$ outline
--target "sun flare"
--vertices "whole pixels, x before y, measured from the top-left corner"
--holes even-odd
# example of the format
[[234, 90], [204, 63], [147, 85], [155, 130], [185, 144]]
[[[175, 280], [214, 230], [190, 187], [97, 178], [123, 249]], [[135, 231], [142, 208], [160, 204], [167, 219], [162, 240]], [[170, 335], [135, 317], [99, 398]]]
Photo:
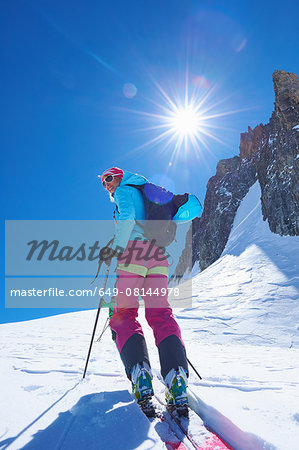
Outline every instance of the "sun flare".
[[190, 136], [194, 136], [200, 129], [199, 125], [200, 121], [200, 116], [192, 107], [188, 106], [185, 108], [180, 109], [173, 114], [173, 118], [171, 118], [170, 123], [172, 127], [174, 132], [176, 132], [184, 137]]
[[[202, 161], [206, 159], [209, 155], [213, 155], [213, 141], [225, 146], [229, 146], [222, 137], [222, 130], [226, 131], [224, 117], [246, 110], [227, 110], [227, 97], [220, 93], [217, 83], [189, 84], [187, 75], [185, 85], [179, 88], [169, 85], [167, 91], [151, 76], [151, 80], [157, 90], [154, 96], [143, 98], [153, 107], [145, 111], [129, 109], [124, 110], [140, 117], [140, 123], [145, 125], [137, 130], [144, 133], [148, 137], [143, 144], [135, 148], [132, 153], [138, 152], [146, 147], [151, 148], [159, 146], [159, 154], [168, 154], [170, 161], [169, 166], [182, 158], [195, 157]], [[226, 105], [225, 111], [220, 105]]]

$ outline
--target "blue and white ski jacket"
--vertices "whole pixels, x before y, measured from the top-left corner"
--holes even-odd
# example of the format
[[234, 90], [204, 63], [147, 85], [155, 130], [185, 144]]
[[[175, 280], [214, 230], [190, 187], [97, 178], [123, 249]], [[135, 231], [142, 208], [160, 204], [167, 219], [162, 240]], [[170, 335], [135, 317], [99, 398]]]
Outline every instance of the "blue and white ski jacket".
[[112, 247], [115, 249], [120, 248], [125, 249], [129, 240], [139, 239], [144, 240], [141, 227], [134, 222], [145, 219], [145, 212], [143, 199], [141, 194], [138, 189], [127, 185], [129, 184], [140, 185], [149, 182], [146, 178], [140, 175], [132, 173], [128, 171], [124, 171], [124, 174], [120, 184], [116, 189], [113, 196], [117, 208], [115, 212], [116, 227], [115, 238]]
[[[149, 182], [146, 178], [140, 175], [132, 173], [128, 171], [124, 171], [124, 174], [120, 184], [116, 189], [113, 196], [116, 206], [115, 216], [116, 224], [116, 230], [115, 237], [112, 248], [120, 250], [126, 248], [129, 240], [139, 239], [143, 240], [144, 238], [141, 227], [137, 225], [135, 221], [141, 221], [145, 219], [145, 209], [142, 195], [139, 190], [129, 185], [141, 185]], [[195, 195], [189, 194], [188, 201], [179, 208], [176, 214], [172, 219], [178, 223], [189, 222], [200, 214], [202, 207], [199, 201]]]

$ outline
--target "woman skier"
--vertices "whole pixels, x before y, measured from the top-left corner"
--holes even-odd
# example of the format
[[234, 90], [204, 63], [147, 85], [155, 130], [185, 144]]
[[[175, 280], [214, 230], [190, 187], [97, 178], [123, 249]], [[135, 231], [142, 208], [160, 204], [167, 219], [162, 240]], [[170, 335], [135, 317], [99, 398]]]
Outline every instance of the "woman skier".
[[187, 385], [188, 367], [185, 347], [182, 340], [180, 328], [175, 320], [167, 299], [168, 271], [169, 263], [166, 256], [160, 248], [145, 239], [142, 228], [137, 222], [145, 219], [145, 207], [142, 194], [136, 187], [149, 182], [145, 177], [114, 167], [104, 171], [100, 176], [103, 186], [116, 206], [114, 215], [116, 228], [114, 241], [110, 248], [111, 253], [105, 261], [108, 265], [114, 255], [118, 256], [116, 289], [118, 290], [110, 320], [110, 326], [128, 377], [132, 384], [132, 389], [138, 403], [144, 412], [151, 417], [155, 413], [151, 400], [153, 395], [152, 376], [147, 348], [142, 328], [137, 319], [138, 313], [139, 294], [142, 294], [145, 306], [145, 317], [154, 334], [156, 345], [158, 349], [162, 376], [167, 387], [166, 392], [166, 399], [169, 407], [176, 409], [179, 415], [188, 415]]

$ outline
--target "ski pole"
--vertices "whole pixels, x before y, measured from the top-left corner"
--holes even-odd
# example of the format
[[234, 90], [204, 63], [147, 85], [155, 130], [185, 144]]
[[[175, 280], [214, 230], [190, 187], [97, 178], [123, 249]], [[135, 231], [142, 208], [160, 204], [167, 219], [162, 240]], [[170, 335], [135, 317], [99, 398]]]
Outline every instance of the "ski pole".
[[[91, 351], [94, 338], [96, 330], [98, 320], [101, 308], [104, 298], [104, 293], [100, 300], [96, 316], [95, 322], [91, 339], [88, 353], [87, 357], [84, 371], [83, 376], [83, 380], [85, 377], [87, 368]], [[103, 291], [105, 292], [106, 285], [108, 277], [110, 267], [110, 263], [107, 268], [106, 275], [104, 283]]]
[[[103, 260], [102, 260], [100, 255], [99, 254], [99, 259], [98, 268], [97, 272], [94, 278], [91, 282], [90, 284], [93, 284], [96, 279], [97, 278], [100, 271]], [[102, 248], [108, 247], [112, 244], [114, 240], [114, 235], [113, 238], [107, 243], [105, 247]]]
[[96, 341], [96, 342], [100, 342], [101, 339], [106, 330], [108, 329], [109, 325], [109, 320], [110, 320], [109, 316], [108, 316], [105, 323], [102, 331], [100, 335]]
[[190, 365], [193, 369], [199, 378], [199, 379], [203, 379], [202, 378], [194, 366], [188, 358], [187, 359], [187, 360]]

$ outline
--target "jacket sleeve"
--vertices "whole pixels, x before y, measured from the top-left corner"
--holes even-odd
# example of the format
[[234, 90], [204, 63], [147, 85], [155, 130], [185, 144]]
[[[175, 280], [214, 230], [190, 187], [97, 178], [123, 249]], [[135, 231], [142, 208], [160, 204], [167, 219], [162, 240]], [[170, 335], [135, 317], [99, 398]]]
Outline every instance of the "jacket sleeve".
[[118, 208], [119, 214], [117, 221], [116, 226], [115, 238], [112, 247], [114, 249], [125, 249], [127, 245], [131, 235], [133, 229], [135, 224], [135, 207], [133, 198], [132, 193], [132, 188], [123, 186], [125, 187], [119, 187], [115, 192], [115, 201]]

